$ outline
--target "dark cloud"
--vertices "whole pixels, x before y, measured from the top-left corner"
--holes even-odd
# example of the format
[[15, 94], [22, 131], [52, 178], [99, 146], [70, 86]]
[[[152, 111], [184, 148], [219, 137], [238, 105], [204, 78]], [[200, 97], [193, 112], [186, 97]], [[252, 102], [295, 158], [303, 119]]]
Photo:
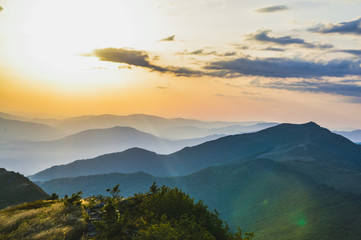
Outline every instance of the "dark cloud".
[[296, 44], [301, 45], [307, 48], [323, 48], [321, 49], [330, 48], [334, 47], [330, 44], [319, 44], [306, 42], [305, 40], [298, 38], [294, 38], [290, 36], [276, 37], [271, 37], [269, 36], [270, 30], [264, 30], [258, 32], [254, 34], [249, 35], [249, 40], [257, 40], [255, 41], [274, 43], [280, 45], [285, 45]]
[[103, 49], [97, 49], [93, 51], [94, 56], [98, 57], [101, 61], [106, 61], [120, 63], [124, 63], [126, 64], [135, 66], [148, 68], [153, 70], [155, 71], [164, 72], [168, 71], [164, 68], [156, 65], [151, 64], [149, 61], [149, 56], [146, 52], [142, 51], [128, 49], [120, 48], [105, 48]]
[[271, 51], [276, 51], [281, 52], [285, 51], [285, 49], [277, 48], [269, 47], [262, 50]]
[[339, 81], [342, 83], [350, 83], [355, 84], [356, 83], [361, 85], [361, 80], [351, 79], [347, 79]]
[[223, 71], [227, 71], [235, 76], [238, 74], [239, 76], [244, 75], [257, 76], [272, 77], [287, 78], [291, 77], [304, 78], [316, 78], [324, 76], [329, 76], [342, 77], [348, 75], [361, 75], [361, 60], [354, 61], [352, 60], [333, 60], [325, 63], [302, 60], [295, 59], [275, 58], [256, 59], [244, 58], [239, 58], [228, 61], [216, 61], [207, 66], [206, 69]]
[[270, 13], [280, 11], [288, 10], [289, 8], [287, 6], [283, 5], [276, 5], [274, 6], [273, 6], [257, 9], [256, 12], [261, 13]]
[[253, 85], [260, 87], [270, 88], [281, 89], [304, 92], [323, 93], [338, 95], [355, 98], [359, 98], [361, 100], [361, 85], [355, 85], [340, 83], [331, 82], [323, 81], [299, 81], [290, 83], [283, 81], [276, 81], [264, 84], [258, 83]]
[[351, 54], [357, 56], [361, 56], [361, 50], [348, 49], [346, 50], [340, 50], [337, 52], [342, 52]]
[[314, 27], [309, 29], [309, 31], [314, 32], [327, 34], [330, 33], [349, 34], [355, 34], [360, 35], [361, 33], [361, 17], [357, 19], [352, 21], [347, 22], [343, 22], [336, 24], [320, 24]]
[[234, 52], [227, 52], [222, 55], [224, 56], [234, 56], [238, 53]]
[[173, 36], [170, 36], [160, 40], [161, 41], [175, 41], [175, 35], [171, 35]]
[[361, 75], [361, 60], [338, 59], [327, 62], [318, 62], [295, 59], [279, 58], [269, 58], [259, 59], [261, 58], [252, 59], [248, 57], [226, 60], [210, 62], [200, 70], [196, 70], [184, 67], [170, 66], [161, 66], [153, 64], [150, 60], [147, 52], [129, 49], [119, 48], [96, 49], [92, 55], [98, 57], [101, 61], [106, 61], [125, 64], [133, 66], [146, 68], [156, 72], [173, 74], [177, 76], [194, 77], [209, 76], [213, 77], [232, 78], [243, 76], [256, 76], [286, 78], [318, 78], [326, 76], [341, 77], [348, 76], [357, 76]]
[[[172, 73], [178, 76], [190, 76], [197, 77], [203, 75], [203, 72], [182, 67], [168, 66], [164, 67], [153, 64], [149, 61], [149, 56], [147, 52], [143, 51], [121, 48], [105, 48], [103, 49], [98, 49], [94, 50], [91, 56], [95, 56], [100, 59], [98, 60], [118, 63], [122, 63], [138, 67], [142, 67], [147, 68], [153, 71], [164, 73]], [[90, 56], [88, 55], [82, 55], [85, 56]]]
[[193, 55], [206, 56], [213, 55], [221, 57], [235, 56], [237, 53], [233, 51], [231, 52], [219, 53], [216, 51], [208, 51], [208, 52], [203, 49], [200, 49], [190, 52], [186, 50], [182, 51], [184, 52], [179, 52], [176, 54], [181, 55]]

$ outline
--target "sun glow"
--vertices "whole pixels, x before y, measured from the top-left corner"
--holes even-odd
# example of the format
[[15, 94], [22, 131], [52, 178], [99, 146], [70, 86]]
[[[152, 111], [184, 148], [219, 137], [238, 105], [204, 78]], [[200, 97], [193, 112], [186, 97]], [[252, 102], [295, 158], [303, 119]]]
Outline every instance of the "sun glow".
[[[112, 69], [118, 71], [117, 79], [126, 79], [130, 72], [125, 69], [119, 70], [115, 64], [101, 62], [94, 58], [84, 57], [82, 55], [90, 53], [95, 49], [109, 46], [143, 48], [151, 39], [144, 37], [145, 32], [140, 30], [144, 20], [143, 12], [136, 11], [136, 2], [114, 1], [93, 1], [89, 0], [65, 1], [56, 1], [39, 0], [35, 1], [25, 1], [22, 10], [18, 10], [17, 14], [12, 13], [14, 21], [6, 25], [11, 33], [8, 37], [5, 46], [0, 50], [8, 65], [17, 71], [23, 71], [31, 78], [37, 81], [51, 81], [66, 87], [82, 87], [103, 84], [107, 76], [103, 69]], [[103, 77], [97, 79], [93, 77], [95, 71], [102, 71]], [[11, 2], [8, 8], [11, 10]]]

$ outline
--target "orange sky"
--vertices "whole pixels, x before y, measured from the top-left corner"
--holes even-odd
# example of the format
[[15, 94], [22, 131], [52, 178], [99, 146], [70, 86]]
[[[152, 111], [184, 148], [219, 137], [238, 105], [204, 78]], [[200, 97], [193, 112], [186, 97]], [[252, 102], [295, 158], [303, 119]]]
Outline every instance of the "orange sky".
[[[314, 121], [324, 126], [336, 128], [346, 127], [361, 128], [361, 86], [359, 58], [349, 53], [360, 48], [357, 28], [354, 33], [325, 35], [308, 30], [322, 22], [332, 23], [358, 21], [357, 2], [328, 1], [330, 13], [316, 13], [323, 5], [318, 1], [311, 1], [316, 9], [308, 10], [309, 18], [304, 17], [305, 6], [296, 1], [289, 1], [285, 11], [264, 13], [256, 10], [269, 6], [267, 0], [257, 3], [246, 1], [240, 9], [239, 1], [212, 1], [208, 4], [195, 3], [187, 0], [181, 3], [159, 0], [145, 1], [140, 0], [125, 4], [118, 1], [57, 1], [50, 3], [44, 0], [26, 1], [14, 1], [6, 0], [1, 3], [3, 9], [0, 14], [0, 112], [21, 113], [44, 117], [65, 117], [88, 114], [125, 114], [142, 113], [170, 117], [193, 118], [207, 120], [301, 122]], [[354, 71], [338, 73], [332, 71], [342, 59], [353, 66]], [[290, 66], [296, 70], [284, 73], [288, 67], [284, 67], [274, 73], [266, 69], [268, 62], [276, 67]], [[314, 66], [325, 74], [310, 74], [304, 66]], [[339, 19], [330, 12], [339, 10]], [[251, 64], [248, 69], [239, 64]], [[295, 74], [289, 77], [282, 74]]]

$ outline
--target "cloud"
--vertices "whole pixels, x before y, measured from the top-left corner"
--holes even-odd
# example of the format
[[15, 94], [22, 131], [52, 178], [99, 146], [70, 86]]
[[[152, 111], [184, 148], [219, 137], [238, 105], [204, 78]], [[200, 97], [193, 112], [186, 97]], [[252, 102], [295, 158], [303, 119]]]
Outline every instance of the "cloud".
[[285, 51], [285, 49], [277, 48], [269, 47], [262, 50], [270, 51], [274, 51], [283, 52]]
[[361, 59], [354, 60], [346, 59], [337, 59], [327, 62], [318, 62], [299, 59], [275, 58], [254, 58], [246, 57], [229, 60], [216, 61], [210, 62], [200, 70], [196, 70], [185, 67], [171, 66], [161, 66], [154, 64], [149, 60], [149, 56], [147, 52], [143, 51], [121, 48], [107, 48], [94, 50], [92, 56], [97, 56], [99, 60], [124, 64], [131, 66], [141, 67], [149, 69], [156, 72], [173, 74], [177, 76], [194, 77], [209, 76], [213, 77], [232, 78], [243, 76], [256, 76], [286, 78], [318, 78], [326, 76], [338, 77], [351, 76], [357, 76], [361, 75]]
[[105, 48], [103, 49], [97, 49], [93, 51], [93, 54], [87, 54], [82, 56], [94, 56], [99, 58], [99, 60], [117, 63], [122, 63], [134, 66], [139, 67], [147, 68], [153, 71], [164, 73], [172, 73], [178, 76], [189, 76], [198, 77], [204, 74], [202, 71], [193, 70], [188, 68], [183, 67], [165, 66], [167, 67], [160, 66], [153, 64], [149, 61], [149, 56], [147, 52], [143, 51], [129, 49], [123, 48]]
[[257, 9], [256, 12], [261, 13], [271, 13], [281, 11], [282, 11], [290, 9], [286, 6], [284, 5], [277, 5], [273, 6], [262, 8]]
[[343, 22], [336, 24], [330, 24], [332, 23], [326, 24], [320, 24], [314, 27], [309, 29], [309, 31], [314, 32], [326, 34], [330, 33], [349, 34], [353, 34], [360, 35], [361, 33], [361, 18], [358, 18], [358, 19], [347, 22]]
[[240, 76], [244, 75], [253, 76], [288, 78], [294, 77], [301, 78], [315, 78], [327, 76], [343, 77], [349, 75], [361, 75], [361, 60], [336, 59], [325, 63], [295, 59], [279, 58], [268, 58], [262, 59], [258, 58], [254, 59], [246, 58], [239, 58], [228, 61], [218, 61], [211, 63], [205, 67], [207, 69], [223, 71], [227, 71], [235, 76], [238, 74]]
[[228, 95], [220, 93], [216, 93], [214, 94], [213, 95], [213, 96], [225, 98], [235, 98], [240, 96]]
[[361, 56], [361, 50], [356, 49], [358, 50], [352, 49], [348, 49], [344, 50], [340, 50], [337, 52], [342, 52], [351, 54], [357, 56]]
[[263, 84], [259, 83], [253, 83], [254, 86], [269, 88], [279, 89], [283, 89], [293, 91], [307, 92], [318, 93], [322, 93], [352, 97], [353, 99], [357, 98], [361, 100], [361, 85], [353, 85], [349, 84], [339, 83], [324, 81], [299, 81], [290, 83], [283, 81], [274, 81], [276, 82], [271, 82]]
[[0, 5], [0, 13], [3, 9]]
[[175, 41], [175, 35], [171, 35], [173, 36], [170, 36], [160, 40], [161, 41]]
[[156, 88], [160, 90], [165, 90], [170, 88], [170, 85], [166, 85], [168, 86], [157, 86]]
[[276, 37], [271, 37], [269, 36], [270, 30], [264, 30], [262, 31], [258, 31], [257, 33], [249, 35], [249, 40], [257, 40], [255, 41], [274, 43], [280, 45], [285, 45], [296, 44], [301, 45], [307, 48], [319, 48], [323, 49], [327, 48], [331, 48], [334, 46], [330, 44], [319, 44], [306, 42], [305, 40], [298, 38], [294, 38], [290, 36]]
[[122, 48], [106, 48], [102, 49], [97, 49], [93, 51], [93, 55], [99, 58], [99, 60], [104, 61], [119, 63], [124, 63], [130, 65], [141, 67], [143, 67], [151, 69], [155, 71], [163, 72], [167, 71], [164, 68], [150, 63], [149, 60], [149, 56], [146, 52], [142, 51], [128, 49]]
[[231, 52], [219, 53], [216, 51], [208, 51], [208, 52], [203, 49], [200, 49], [190, 52], [186, 50], [176, 53], [179, 55], [193, 55], [206, 56], [213, 55], [221, 57], [235, 56], [237, 53], [233, 51]]
[[349, 97], [351, 98], [347, 98], [345, 102], [350, 103], [360, 104], [361, 102], [361, 97]]

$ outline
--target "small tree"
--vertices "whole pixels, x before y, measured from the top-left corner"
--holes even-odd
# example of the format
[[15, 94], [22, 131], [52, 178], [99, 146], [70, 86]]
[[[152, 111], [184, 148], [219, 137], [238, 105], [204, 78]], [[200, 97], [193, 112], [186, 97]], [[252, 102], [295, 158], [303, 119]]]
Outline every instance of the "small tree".
[[48, 200], [58, 200], [59, 198], [58, 194], [54, 193], [52, 193], [50, 197], [49, 196]]
[[111, 189], [109, 188], [105, 190], [110, 193], [113, 199], [118, 199], [122, 196], [120, 196], [119, 184], [117, 185]]
[[79, 191], [76, 195], [74, 192], [70, 198], [66, 195], [66, 197], [64, 197], [64, 203], [66, 206], [69, 205], [80, 205], [81, 203], [81, 199], [82, 191]]

